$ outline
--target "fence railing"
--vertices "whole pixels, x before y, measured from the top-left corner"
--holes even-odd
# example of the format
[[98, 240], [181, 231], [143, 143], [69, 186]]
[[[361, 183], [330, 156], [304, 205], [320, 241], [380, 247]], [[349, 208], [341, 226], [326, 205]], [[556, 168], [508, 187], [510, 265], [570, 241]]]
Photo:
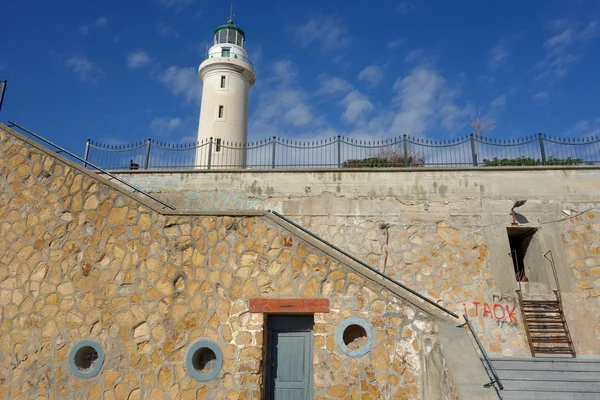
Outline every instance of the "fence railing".
[[87, 140], [84, 159], [103, 168], [113, 170], [138, 169], [202, 169], [263, 168], [328, 168], [411, 167], [458, 167], [572, 165], [600, 165], [600, 135], [578, 138], [559, 138], [542, 133], [518, 139], [500, 139], [472, 136], [448, 140], [433, 140], [416, 138], [405, 135], [384, 140], [370, 141], [360, 140], [338, 136], [316, 141], [298, 141], [274, 137], [264, 140], [246, 143], [231, 143], [212, 138], [198, 142], [183, 144], [171, 144], [149, 139], [142, 142], [125, 145], [109, 145]]

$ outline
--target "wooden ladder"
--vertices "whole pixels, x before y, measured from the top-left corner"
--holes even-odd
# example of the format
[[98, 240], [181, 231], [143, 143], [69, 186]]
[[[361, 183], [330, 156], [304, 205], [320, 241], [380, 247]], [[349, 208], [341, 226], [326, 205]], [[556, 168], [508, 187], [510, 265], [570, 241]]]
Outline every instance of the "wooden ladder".
[[517, 290], [518, 295], [527, 337], [533, 358], [540, 354], [570, 355], [575, 359], [576, 353], [564, 315], [561, 298], [559, 289], [554, 291], [556, 300], [523, 300], [521, 291]]

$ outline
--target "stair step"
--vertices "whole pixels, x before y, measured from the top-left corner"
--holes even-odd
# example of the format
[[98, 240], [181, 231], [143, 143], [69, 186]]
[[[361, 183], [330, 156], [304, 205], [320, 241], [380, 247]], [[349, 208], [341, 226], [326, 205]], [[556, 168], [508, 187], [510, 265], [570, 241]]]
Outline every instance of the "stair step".
[[566, 358], [565, 359], [547, 358], [492, 358], [491, 360], [494, 367], [497, 371], [503, 370], [540, 371], [571, 371], [594, 372], [600, 373], [600, 359], [596, 360], [586, 360]]
[[544, 381], [555, 381], [578, 382], [584, 382], [588, 381], [593, 382], [598, 382], [598, 372], [590, 371], [542, 371], [532, 370], [528, 371], [520, 370], [500, 370], [496, 369], [496, 371], [503, 383], [508, 380]]
[[523, 304], [540, 304], [555, 305], [559, 304], [559, 302], [555, 300], [523, 300]]
[[567, 338], [557, 338], [559, 337], [553, 338], [535, 337], [531, 337], [532, 342], [537, 343], [570, 343], [570, 340]]
[[563, 311], [559, 310], [539, 309], [523, 308], [522, 312], [525, 313], [545, 314], [548, 313], [559, 313], [559, 314]]
[[530, 324], [541, 324], [546, 323], [561, 324], [565, 324], [560, 319], [556, 320], [557, 319], [535, 319], [533, 320], [527, 320], [527, 323]]
[[585, 392], [600, 393], [600, 382], [587, 382], [543, 381], [535, 382], [537, 381], [517, 380], [503, 380], [502, 382], [506, 390], [514, 390], [516, 389], [526, 391], [540, 391], [563, 392]]
[[532, 333], [562, 333], [566, 335], [567, 334], [566, 330], [555, 330], [537, 329], [530, 329], [529, 332]]
[[537, 356], [542, 354], [555, 355], [559, 354], [568, 355], [572, 355], [571, 349], [568, 347], [564, 347], [542, 348], [535, 348], [534, 346], [534, 351], [536, 355]]
[[598, 393], [576, 393], [560, 392], [538, 391], [507, 390], [506, 390], [500, 391], [502, 399], [507, 400], [511, 400], [515, 399], [522, 400], [598, 400]]

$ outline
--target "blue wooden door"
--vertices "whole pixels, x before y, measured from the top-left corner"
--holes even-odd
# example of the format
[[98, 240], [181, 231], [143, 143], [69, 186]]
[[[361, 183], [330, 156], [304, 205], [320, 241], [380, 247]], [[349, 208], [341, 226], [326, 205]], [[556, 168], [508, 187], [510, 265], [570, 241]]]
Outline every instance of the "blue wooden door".
[[267, 365], [267, 386], [266, 394], [268, 400], [305, 400], [312, 399], [312, 377], [313, 317], [270, 316], [268, 320]]

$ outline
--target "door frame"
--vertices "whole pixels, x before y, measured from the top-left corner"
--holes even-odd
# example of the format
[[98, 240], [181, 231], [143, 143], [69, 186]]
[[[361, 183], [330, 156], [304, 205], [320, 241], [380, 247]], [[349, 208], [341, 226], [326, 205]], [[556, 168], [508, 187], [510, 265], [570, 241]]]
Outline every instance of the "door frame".
[[[309, 341], [309, 352], [307, 361], [309, 366], [308, 387], [307, 399], [312, 399], [314, 388], [314, 370], [313, 366], [314, 348], [314, 314], [267, 314], [265, 334], [264, 369], [265, 382], [264, 389], [264, 399], [271, 400], [272, 383], [275, 381], [272, 378], [272, 369], [270, 363], [270, 359], [272, 348], [272, 335], [273, 331], [293, 332], [310, 332]], [[311, 321], [308, 327], [307, 326], [307, 321]]]

